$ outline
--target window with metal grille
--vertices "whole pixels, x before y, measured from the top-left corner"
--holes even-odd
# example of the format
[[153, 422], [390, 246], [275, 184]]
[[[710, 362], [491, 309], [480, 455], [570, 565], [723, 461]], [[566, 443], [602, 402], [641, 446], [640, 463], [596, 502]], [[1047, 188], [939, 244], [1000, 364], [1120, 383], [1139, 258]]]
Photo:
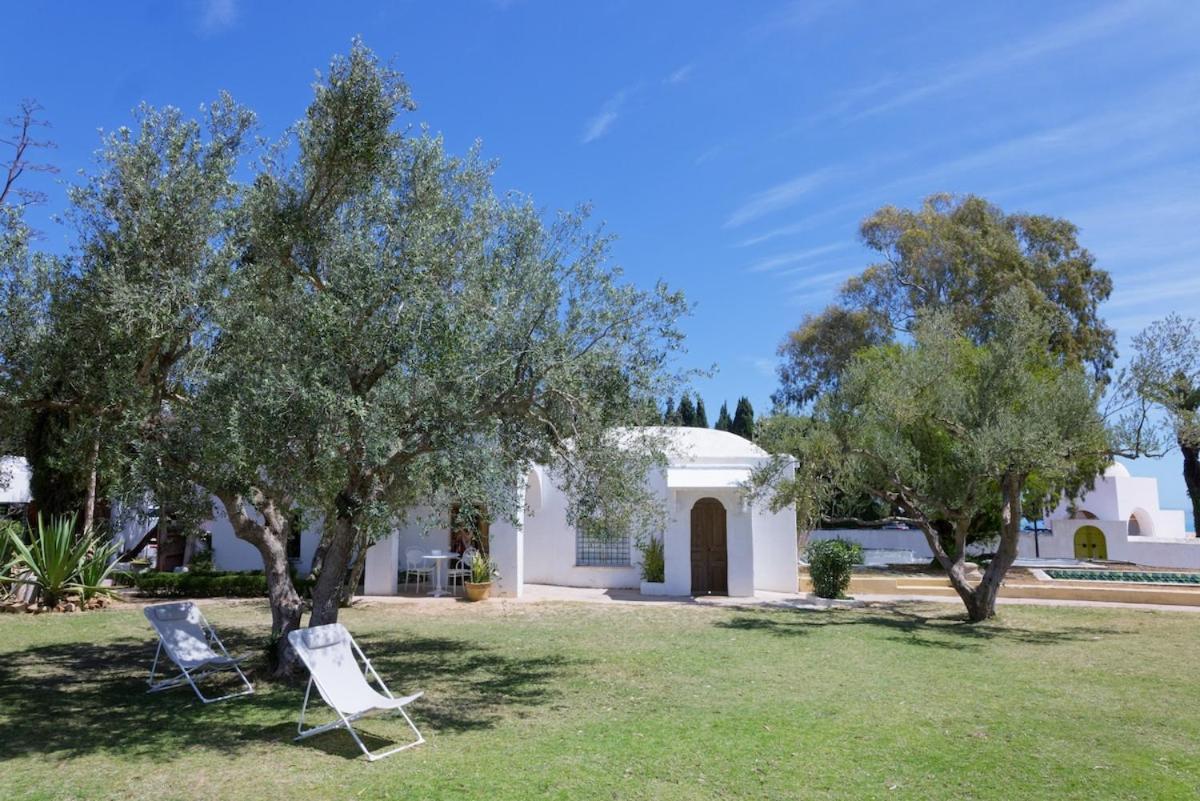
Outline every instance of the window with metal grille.
[[630, 538], [626, 536], [597, 536], [576, 532], [577, 566], [630, 566]]

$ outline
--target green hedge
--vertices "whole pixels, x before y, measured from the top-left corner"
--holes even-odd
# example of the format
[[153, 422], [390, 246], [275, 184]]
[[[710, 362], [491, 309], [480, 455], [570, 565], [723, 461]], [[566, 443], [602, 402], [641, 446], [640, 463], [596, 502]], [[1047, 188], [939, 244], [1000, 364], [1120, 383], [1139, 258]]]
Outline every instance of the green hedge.
[[[140, 573], [121, 575], [121, 583], [134, 587], [140, 595], [155, 597], [179, 597], [188, 598], [211, 597], [265, 597], [267, 593], [266, 579], [262, 573], [250, 572], [167, 572], [145, 571]], [[311, 580], [292, 577], [300, 595], [306, 595], [311, 585]]]

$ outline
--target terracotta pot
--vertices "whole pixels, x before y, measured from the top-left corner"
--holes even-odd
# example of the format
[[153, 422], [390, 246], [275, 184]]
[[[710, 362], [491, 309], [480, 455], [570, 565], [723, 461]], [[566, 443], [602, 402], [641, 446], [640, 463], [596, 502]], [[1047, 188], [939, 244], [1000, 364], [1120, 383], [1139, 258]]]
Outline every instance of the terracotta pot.
[[465, 582], [465, 591], [467, 600], [472, 602], [484, 600], [489, 597], [491, 585], [491, 582], [479, 583], [469, 582]]

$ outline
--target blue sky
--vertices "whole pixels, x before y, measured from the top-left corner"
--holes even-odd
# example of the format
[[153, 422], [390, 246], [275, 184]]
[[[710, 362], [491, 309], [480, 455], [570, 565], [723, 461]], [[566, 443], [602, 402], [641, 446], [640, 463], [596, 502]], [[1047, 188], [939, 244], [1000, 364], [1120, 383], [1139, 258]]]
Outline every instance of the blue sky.
[[[1192, 314], [1200, 295], [1200, 47], [1200, 4], [1192, 2], [877, 2], [841, 0], [798, 2], [637, 2], [251, 3], [244, 0], [195, 0], [191, 2], [25, 3], [6, 10], [6, 28], [18, 32], [1, 51], [0, 109], [13, 109], [21, 96], [37, 97], [53, 125], [60, 185], [89, 164], [101, 130], [125, 124], [140, 100], [194, 110], [224, 88], [258, 112], [262, 134], [275, 137], [304, 110], [314, 73], [357, 34], [407, 75], [419, 107], [411, 119], [427, 123], [460, 152], [478, 138], [500, 163], [498, 186], [530, 193], [548, 211], [591, 201], [597, 217], [619, 236], [615, 257], [639, 282], [662, 278], [685, 289], [697, 310], [687, 325], [691, 363], [720, 369], [699, 385], [713, 419], [721, 401], [747, 393], [762, 412], [774, 387], [775, 346], [804, 313], [824, 307], [841, 281], [871, 261], [856, 239], [857, 222], [882, 204], [913, 205], [933, 191], [979, 192], [1008, 209], [1062, 215], [1081, 225], [1083, 242], [1114, 275], [1116, 291], [1104, 311], [1125, 344], [1140, 327], [1171, 310]], [[1160, 476], [1164, 506], [1186, 506], [1177, 453], [1160, 463], [1138, 461], [1132, 472]], [[69, 237], [50, 217], [64, 208], [63, 187], [46, 180], [51, 202], [34, 214], [49, 247], [63, 248]]]

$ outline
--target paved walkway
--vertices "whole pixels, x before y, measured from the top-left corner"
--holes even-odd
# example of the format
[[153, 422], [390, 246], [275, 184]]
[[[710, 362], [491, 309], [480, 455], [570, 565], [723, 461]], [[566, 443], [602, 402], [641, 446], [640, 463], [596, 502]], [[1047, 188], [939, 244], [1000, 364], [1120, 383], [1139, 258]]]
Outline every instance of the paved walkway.
[[[961, 608], [961, 603], [957, 597], [857, 594], [853, 600], [833, 601], [819, 598], [812, 594], [759, 592], [753, 597], [702, 596], [644, 596], [634, 589], [605, 589], [526, 584], [521, 598], [493, 599], [506, 603], [574, 602], [722, 607], [745, 607], [749, 606], [802, 609], [820, 609], [857, 607], [872, 603], [892, 604], [914, 602], [943, 604]], [[1188, 606], [1040, 599], [1000, 598], [996, 602], [1005, 605], [1068, 606], [1084, 607], [1146, 609], [1166, 611], [1200, 612], [1200, 606]], [[387, 603], [419, 605], [456, 603], [463, 599], [454, 597], [435, 598], [414, 594], [393, 596], [359, 596], [356, 600]]]

